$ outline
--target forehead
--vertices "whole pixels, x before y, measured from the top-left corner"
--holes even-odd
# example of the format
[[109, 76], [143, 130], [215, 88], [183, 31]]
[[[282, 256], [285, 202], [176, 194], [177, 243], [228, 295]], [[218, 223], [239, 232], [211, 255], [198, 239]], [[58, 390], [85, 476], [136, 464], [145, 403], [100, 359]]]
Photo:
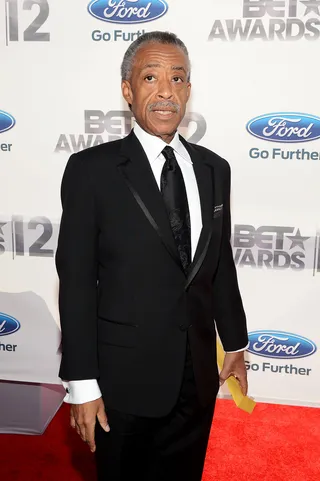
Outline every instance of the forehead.
[[133, 70], [137, 70], [141, 71], [149, 65], [153, 65], [159, 68], [176, 67], [182, 66], [187, 72], [188, 68], [188, 61], [187, 57], [180, 47], [174, 45], [170, 45], [153, 42], [150, 42], [140, 48], [135, 56], [133, 64]]

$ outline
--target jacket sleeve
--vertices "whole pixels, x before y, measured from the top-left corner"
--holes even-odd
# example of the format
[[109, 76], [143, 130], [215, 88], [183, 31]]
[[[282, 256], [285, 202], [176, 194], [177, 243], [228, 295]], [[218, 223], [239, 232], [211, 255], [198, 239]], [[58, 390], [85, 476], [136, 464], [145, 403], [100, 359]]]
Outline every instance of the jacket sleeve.
[[238, 285], [237, 275], [230, 242], [231, 232], [230, 199], [230, 192], [231, 176], [229, 163], [225, 162], [224, 167], [223, 186], [224, 198], [222, 235], [219, 261], [213, 282], [213, 296], [214, 314], [217, 330], [225, 351], [231, 352], [243, 349], [248, 345], [248, 337], [246, 323], [246, 318]]
[[99, 375], [97, 355], [97, 252], [98, 232], [93, 191], [90, 179], [90, 172], [88, 159], [80, 154], [72, 154], [67, 164], [63, 177], [61, 187], [62, 215], [56, 255], [56, 265], [60, 283], [59, 288], [59, 306], [62, 337], [62, 357], [59, 375], [63, 379], [70, 381], [74, 380], [97, 379]]

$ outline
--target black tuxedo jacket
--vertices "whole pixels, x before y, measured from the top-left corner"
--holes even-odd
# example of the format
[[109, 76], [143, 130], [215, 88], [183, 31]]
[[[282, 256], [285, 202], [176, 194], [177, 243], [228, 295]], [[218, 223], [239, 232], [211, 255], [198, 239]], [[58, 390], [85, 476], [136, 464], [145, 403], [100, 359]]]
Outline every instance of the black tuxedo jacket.
[[133, 132], [125, 139], [107, 143], [71, 155], [63, 177], [61, 191], [63, 210], [56, 259], [57, 270], [60, 280], [59, 302], [62, 333], [62, 359], [60, 373], [61, 379], [76, 380], [97, 378], [107, 407], [142, 416], [164, 416], [173, 408], [178, 396], [183, 374], [187, 337], [191, 348], [195, 377], [200, 399], [204, 405], [213, 400], [218, 390], [218, 373], [216, 361], [216, 341], [215, 324], [226, 351], [242, 349], [247, 343], [246, 321], [238, 286], [230, 242], [230, 168], [226, 161], [205, 148], [190, 144], [181, 138], [192, 160], [200, 194], [203, 227], [193, 261], [186, 276], [181, 265], [161, 195], [144, 150]]

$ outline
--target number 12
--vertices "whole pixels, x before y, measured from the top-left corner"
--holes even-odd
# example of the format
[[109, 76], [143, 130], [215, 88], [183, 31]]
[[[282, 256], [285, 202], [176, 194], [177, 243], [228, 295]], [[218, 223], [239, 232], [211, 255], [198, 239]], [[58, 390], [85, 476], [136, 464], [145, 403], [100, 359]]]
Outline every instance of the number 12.
[[[49, 15], [49, 7], [48, 0], [23, 0], [23, 10], [32, 10], [34, 5], [39, 5], [39, 12], [36, 18], [32, 22], [26, 29], [23, 33], [23, 39], [26, 41], [50, 41], [50, 32], [38, 32], [39, 28], [43, 26], [47, 19]], [[8, 19], [9, 41], [19, 41], [18, 20], [18, 0], [6, 0], [8, 7]]]

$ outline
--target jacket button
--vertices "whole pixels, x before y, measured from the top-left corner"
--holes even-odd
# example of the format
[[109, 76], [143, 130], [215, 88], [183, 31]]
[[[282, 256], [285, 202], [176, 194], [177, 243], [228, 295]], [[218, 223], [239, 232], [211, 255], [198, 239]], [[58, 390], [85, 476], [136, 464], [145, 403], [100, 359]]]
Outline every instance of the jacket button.
[[186, 331], [188, 329], [188, 325], [184, 324], [180, 324], [179, 327], [182, 332]]

